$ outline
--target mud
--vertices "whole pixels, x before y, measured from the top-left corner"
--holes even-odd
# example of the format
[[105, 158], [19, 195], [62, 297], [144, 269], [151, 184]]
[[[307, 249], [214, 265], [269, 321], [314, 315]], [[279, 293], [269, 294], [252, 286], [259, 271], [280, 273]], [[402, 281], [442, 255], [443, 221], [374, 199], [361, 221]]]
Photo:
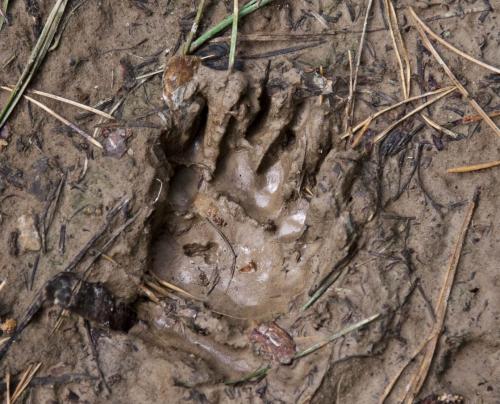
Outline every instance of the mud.
[[[196, 11], [194, 2], [82, 2], [69, 20], [58, 47], [47, 58], [31, 87], [94, 105], [102, 103], [107, 111], [118, 102], [116, 125], [50, 100], [46, 104], [90, 132], [99, 127], [104, 152], [94, 148], [34, 106], [21, 102], [0, 135], [8, 143], [0, 152], [0, 275], [7, 282], [0, 292], [0, 320], [17, 319], [19, 326], [42, 292], [64, 297], [63, 323], [55, 330], [61, 311], [60, 305], [44, 304], [10, 346], [0, 364], [16, 381], [31, 362], [43, 365], [25, 394], [27, 402], [142, 402], [255, 402], [374, 403], [431, 332], [437, 300], [464, 213], [464, 206], [478, 187], [482, 195], [466, 240], [449, 303], [446, 322], [430, 372], [419, 397], [424, 403], [463, 399], [467, 404], [500, 402], [498, 300], [498, 248], [496, 211], [499, 205], [497, 169], [462, 175], [446, 174], [447, 167], [498, 159], [498, 140], [484, 123], [452, 128], [461, 135], [456, 141], [423, 125], [418, 116], [395, 129], [379, 146], [366, 142], [354, 151], [342, 137], [349, 78], [348, 50], [357, 49], [364, 12], [364, 1], [279, 1], [242, 20], [236, 70], [227, 73], [227, 47], [221, 42], [184, 57], [179, 48]], [[454, 1], [439, 5], [423, 2], [397, 2], [398, 16], [411, 57], [413, 94], [448, 85], [447, 78], [431, 56], [421, 50], [404, 7], [413, 5], [435, 30], [461, 49], [491, 64], [498, 65], [498, 12], [481, 1]], [[375, 1], [361, 65], [354, 123], [401, 98], [398, 68], [380, 3]], [[1, 83], [14, 83], [52, 5], [46, 2], [14, 2], [9, 8], [10, 23], [1, 30], [0, 58], [9, 62], [0, 71]], [[450, 66], [486, 110], [498, 109], [497, 77], [440, 48]], [[441, 125], [474, 111], [456, 94], [435, 104], [426, 112]], [[294, 355], [350, 325], [377, 313], [379, 319], [297, 360]], [[223, 2], [209, 2], [200, 32], [221, 19], [232, 9]], [[386, 402], [398, 402], [416, 367], [411, 364]], [[403, 107], [376, 121], [370, 128], [376, 133], [406, 113]], [[68, 298], [76, 279], [86, 279], [82, 292]], [[135, 79], [164, 65], [165, 71], [144, 81]], [[268, 366], [267, 374], [247, 380], [249, 374]], [[182, 290], [160, 287], [162, 280]], [[127, 327], [119, 320], [125, 307]], [[49, 283], [61, 276], [69, 282]]]

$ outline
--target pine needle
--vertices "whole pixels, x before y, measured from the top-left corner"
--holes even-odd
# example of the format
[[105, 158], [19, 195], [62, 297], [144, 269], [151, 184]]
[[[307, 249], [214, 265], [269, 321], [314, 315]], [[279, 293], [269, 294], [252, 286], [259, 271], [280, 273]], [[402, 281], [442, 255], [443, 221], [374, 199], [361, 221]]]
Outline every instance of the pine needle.
[[[26, 99], [32, 103], [36, 105], [47, 112], [55, 118], [72, 129], [83, 137], [90, 143], [99, 148], [103, 149], [103, 146], [95, 139], [76, 125], [71, 122], [40, 102], [26, 95], [21, 95]], [[0, 88], [9, 91], [14, 92], [10, 88], [2, 86]]]
[[34, 376], [42, 365], [42, 363], [38, 363], [37, 365], [30, 365], [23, 374], [11, 398], [11, 403], [14, 404], [16, 400], [20, 398], [31, 381]]
[[498, 166], [500, 166], [500, 160], [496, 160], [498, 161], [494, 161], [488, 162], [475, 164], [471, 165], [452, 168], [448, 169], [447, 172], [450, 173], [465, 173], [492, 168]]
[[48, 18], [36, 44], [32, 51], [29, 59], [25, 68], [5, 106], [0, 114], [0, 128], [2, 128], [19, 101], [31, 80], [43, 61], [45, 57], [59, 25], [61, 19], [66, 7], [68, 0], [57, 0]]
[[432, 99], [422, 104], [392, 124], [384, 130], [374, 137], [373, 142], [376, 143], [380, 141], [389, 133], [396, 127], [410, 117], [442, 98], [448, 95], [457, 89], [453, 87], [438, 95]]
[[[56, 100], [66, 104], [74, 106], [81, 109], [101, 116], [108, 119], [114, 120], [115, 118], [107, 113], [87, 105], [61, 97], [56, 95], [41, 91], [35, 90], [28, 90], [29, 93], [35, 94], [44, 97]], [[0, 86], [1, 89], [12, 92], [13, 90], [12, 88], [5, 86]]]
[[427, 377], [444, 324], [446, 316], [448, 301], [454, 281], [461, 255], [461, 253], [465, 240], [479, 197], [478, 191], [476, 191], [471, 201], [468, 205], [461, 229], [446, 272], [443, 284], [436, 307], [436, 321], [430, 335], [430, 339], [419, 367], [410, 384], [404, 402], [408, 404], [413, 403], [424, 383]]
[[161, 279], [156, 274], [152, 273], [151, 272], [152, 275], [159, 284], [167, 288], [185, 295], [195, 300], [203, 300], [199, 298], [198, 298], [190, 293], [179, 287]]
[[[411, 92], [410, 89], [410, 84], [411, 70], [408, 53], [399, 29], [397, 18], [397, 15], [391, 0], [384, 0], [390, 32], [400, 71], [402, 92], [405, 99], [409, 98]], [[402, 52], [403, 57], [400, 56]]]
[[453, 138], [457, 138], [458, 136], [456, 133], [432, 120], [426, 115], [422, 113], [420, 115], [424, 120], [427, 125], [431, 127], [437, 131], [447, 135]]
[[[353, 133], [365, 127], [366, 124], [374, 120], [380, 116], [398, 107], [407, 103], [414, 101], [430, 96], [442, 93], [454, 87], [447, 87], [432, 91], [400, 101], [381, 110], [371, 115], [351, 129]], [[357, 139], [357, 136], [353, 142], [353, 148], [357, 145], [361, 139]], [[340, 137], [343, 139], [349, 137], [349, 133], [345, 133]]]
[[468, 100], [471, 106], [482, 116], [484, 120], [494, 131], [500, 137], [500, 130], [490, 117], [486, 113], [478, 103], [471, 97], [469, 93], [456, 77], [446, 64], [434, 47], [428, 38], [421, 24], [417, 15], [413, 9], [409, 6], [410, 13], [416, 24], [415, 25], [424, 44], [431, 53], [443, 69], [453, 83], [467, 100]]
[[425, 22], [421, 20], [415, 12], [410, 8], [412, 15], [423, 30], [429, 34], [432, 38], [460, 56], [474, 63], [495, 73], [500, 75], [500, 69], [474, 58], [466, 53], [455, 47], [446, 41], [440, 36], [433, 32]]
[[228, 69], [231, 73], [234, 67], [236, 51], [237, 39], [238, 26], [239, 12], [239, 5], [238, 0], [234, 0], [234, 5], [232, 27], [230, 47], [229, 58]]
[[363, 26], [361, 37], [356, 56], [356, 63], [354, 73], [353, 83], [352, 88], [352, 97], [349, 104], [349, 112], [348, 117], [347, 132], [350, 132], [350, 128], [352, 127], [352, 122], [354, 117], [355, 101], [355, 97], [358, 77], [359, 67], [360, 67], [367, 27], [368, 23], [368, 19], [372, 8], [373, 0], [368, 0], [367, 8], [364, 21]]

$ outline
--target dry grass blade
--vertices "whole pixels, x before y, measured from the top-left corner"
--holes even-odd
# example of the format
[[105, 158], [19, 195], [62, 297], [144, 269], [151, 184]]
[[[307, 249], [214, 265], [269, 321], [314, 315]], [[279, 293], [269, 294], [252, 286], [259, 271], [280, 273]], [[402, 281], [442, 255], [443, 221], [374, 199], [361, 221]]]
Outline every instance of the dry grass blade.
[[349, 119], [353, 97], [353, 77], [354, 73], [353, 68], [352, 54], [351, 50], [348, 50], [348, 58], [350, 75], [349, 78], [349, 92], [345, 110], [345, 120], [344, 125], [345, 137], [350, 137], [352, 134], [352, 126], [350, 123], [350, 117]]
[[233, 69], [235, 61], [236, 50], [237, 40], [238, 25], [239, 13], [239, 5], [238, 0], [234, 0], [234, 4], [232, 28], [231, 37], [229, 57], [228, 70], [231, 72]]
[[[412, 102], [417, 100], [444, 92], [454, 87], [450, 86], [446, 87], [440, 89], [428, 92], [420, 95], [414, 96], [404, 100], [400, 101], [381, 110], [371, 115], [367, 118], [355, 126], [351, 131], [356, 132], [365, 126], [366, 122], [371, 121], [375, 119], [381, 115], [407, 103]], [[341, 138], [343, 139], [349, 136], [349, 133], [344, 133]]]
[[438, 131], [449, 136], [453, 138], [457, 138], [458, 136], [456, 133], [445, 127], [438, 124], [434, 121], [432, 120], [426, 115], [422, 113], [421, 116], [424, 120], [426, 124]]
[[483, 62], [471, 56], [450, 44], [438, 35], [431, 30], [418, 16], [411, 8], [412, 16], [416, 19], [417, 23], [421, 26], [423, 30], [429, 34], [432, 38], [460, 56], [474, 63], [495, 73], [500, 75], [500, 69]]
[[[403, 96], [405, 99], [409, 97], [411, 92], [410, 89], [410, 84], [411, 70], [408, 53], [399, 29], [397, 18], [397, 15], [391, 0], [384, 0], [389, 28], [400, 70], [401, 82], [403, 92]], [[404, 64], [402, 63], [404, 58]], [[402, 52], [403, 58], [401, 56]]]
[[390, 395], [394, 387], [404, 372], [408, 367], [423, 350], [428, 343], [430, 339], [426, 339], [413, 354], [405, 364], [405, 365], [400, 368], [398, 372], [384, 390], [380, 399], [379, 400], [379, 404], [384, 404], [386, 400]]
[[434, 47], [428, 38], [422, 26], [418, 21], [419, 21], [418, 17], [413, 9], [409, 7], [410, 13], [415, 22], [415, 26], [417, 29], [424, 44], [427, 48], [432, 54], [436, 60], [441, 66], [450, 79], [477, 112], [477, 113], [481, 115], [485, 121], [494, 131], [496, 135], [500, 136], [500, 130], [492, 120], [475, 100], [471, 98], [470, 94], [460, 82], [446, 64]]
[[[438, 95], [432, 99], [422, 104], [392, 124], [383, 131], [374, 137], [373, 143], [376, 143], [380, 141], [397, 126], [410, 117], [419, 112], [440, 99], [448, 95], [457, 89], [453, 87], [445, 91]], [[355, 147], [355, 145], [352, 146]]]
[[324, 346], [345, 335], [358, 329], [366, 325], [379, 318], [381, 314], [376, 314], [372, 316], [351, 325], [334, 334], [325, 340], [317, 343], [306, 349], [297, 353], [294, 357], [294, 359], [298, 359], [305, 356], [310, 354], [318, 350]]
[[[29, 96], [23, 95], [27, 100], [36, 105], [47, 112], [58, 120], [60, 121], [85, 138], [89, 142], [97, 147], [102, 149], [103, 147], [100, 143], [91, 136], [77, 126], [58, 114], [54, 111], [45, 105]], [[2, 86], [0, 88], [9, 91], [14, 91], [6, 87]]]
[[4, 0], [0, 8], [0, 30], [1, 30], [5, 21], [8, 21], [6, 15], [7, 10], [9, 2], [9, 0]]
[[413, 403], [425, 381], [444, 325], [449, 297], [451, 293], [463, 246], [477, 203], [479, 195], [476, 190], [471, 201], [468, 205], [462, 226], [446, 272], [444, 282], [438, 300], [436, 307], [436, 321], [430, 336], [430, 340], [419, 368], [412, 379], [405, 398], [405, 403], [409, 404]]
[[13, 394], [11, 400], [12, 404], [14, 404], [18, 398], [20, 398], [36, 373], [43, 364], [39, 363], [36, 365], [30, 365], [24, 373]]
[[[27, 92], [34, 94], [44, 97], [56, 100], [76, 107], [86, 111], [91, 112], [97, 115], [99, 115], [105, 118], [113, 120], [116, 118], [102, 111], [92, 107], [56, 95], [41, 91], [35, 90], [30, 90]], [[0, 88], [9, 91], [13, 91], [13, 89], [6, 86], [1, 86]]]
[[356, 56], [356, 63], [354, 73], [352, 88], [352, 97], [349, 107], [347, 131], [350, 132], [350, 128], [352, 127], [352, 123], [354, 115], [355, 103], [355, 96], [357, 84], [358, 74], [362, 56], [368, 21], [372, 6], [374, 0], [368, 0], [367, 8], [364, 21], [363, 26], [362, 32], [358, 49]]
[[187, 38], [185, 46], [183, 51], [185, 55], [189, 53], [189, 50], [195, 34], [196, 34], [202, 17], [205, 5], [205, 0], [200, 0], [199, 6], [198, 7], [196, 16], [190, 31]]
[[47, 20], [35, 46], [31, 53], [30, 57], [21, 75], [4, 108], [0, 113], [0, 128], [3, 127], [12, 112], [17, 104], [34, 75], [42, 63], [45, 57], [56, 32], [67, 4], [68, 0], [57, 0]]
[[452, 168], [448, 169], [447, 172], [450, 173], [465, 173], [470, 172], [492, 168], [498, 166], [500, 166], [500, 160], [496, 160], [498, 161], [494, 161], [488, 162], [475, 164], [471, 165]]

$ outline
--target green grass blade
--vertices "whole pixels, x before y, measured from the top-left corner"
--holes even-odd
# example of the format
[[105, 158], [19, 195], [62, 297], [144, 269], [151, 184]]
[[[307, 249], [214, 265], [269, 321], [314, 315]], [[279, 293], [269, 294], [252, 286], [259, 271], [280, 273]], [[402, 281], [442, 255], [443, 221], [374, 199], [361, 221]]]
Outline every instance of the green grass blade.
[[238, 380], [228, 381], [224, 382], [224, 384], [229, 385], [233, 385], [242, 383], [253, 380], [254, 379], [259, 379], [267, 374], [271, 367], [270, 365], [265, 365], [267, 366], [262, 367], [247, 375]]
[[26, 88], [37, 70], [42, 63], [56, 32], [67, 4], [69, 0], [57, 0], [51, 12], [36, 44], [31, 53], [30, 57], [24, 70], [0, 115], [0, 128], [3, 127], [12, 112], [22, 96]]
[[[233, 15], [230, 15], [204, 33], [197, 39], [192, 43], [189, 49], [190, 54], [201, 46], [206, 42], [214, 37], [231, 25], [232, 25], [233, 21]], [[274, 1], [275, 0], [251, 0], [240, 10], [239, 15], [240, 20], [244, 16], [248, 15]]]
[[190, 53], [189, 52], [189, 50], [194, 37], [198, 29], [203, 13], [205, 4], [205, 0], [200, 0], [196, 16], [191, 29], [188, 35], [184, 49], [184, 54]]
[[232, 72], [234, 65], [236, 52], [237, 38], [238, 27], [239, 11], [239, 7], [238, 0], [234, 0], [234, 7], [231, 38], [229, 57], [228, 70]]
[[347, 327], [335, 334], [334, 334], [327, 339], [321, 342], [317, 343], [306, 349], [297, 353], [294, 357], [294, 359], [298, 359], [310, 354], [316, 351], [326, 345], [343, 336], [364, 326], [380, 317], [380, 314], [376, 314], [361, 321], [353, 324]]

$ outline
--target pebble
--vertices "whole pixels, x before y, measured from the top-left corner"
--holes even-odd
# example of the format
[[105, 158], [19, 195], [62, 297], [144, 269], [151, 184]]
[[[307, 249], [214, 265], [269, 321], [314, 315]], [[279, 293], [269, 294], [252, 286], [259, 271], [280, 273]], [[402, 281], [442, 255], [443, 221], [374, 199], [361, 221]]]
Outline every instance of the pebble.
[[18, 244], [21, 252], [39, 251], [41, 247], [41, 243], [40, 239], [35, 223], [34, 217], [31, 215], [23, 215], [18, 218], [18, 232], [19, 230]]

